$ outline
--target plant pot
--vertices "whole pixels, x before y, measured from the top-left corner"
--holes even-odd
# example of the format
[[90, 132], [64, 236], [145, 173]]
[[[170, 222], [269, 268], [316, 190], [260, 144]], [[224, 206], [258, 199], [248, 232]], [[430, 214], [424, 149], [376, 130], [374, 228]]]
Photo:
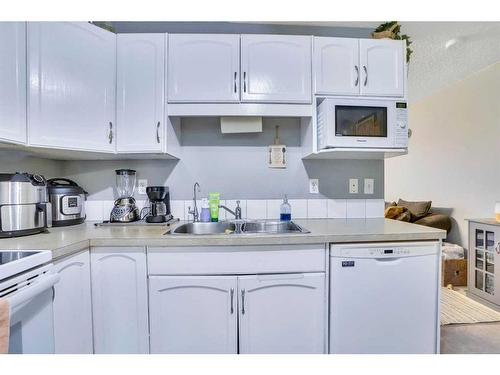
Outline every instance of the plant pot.
[[371, 35], [373, 39], [394, 39], [394, 34], [391, 30], [387, 30], [385, 31], [377, 32], [373, 32]]

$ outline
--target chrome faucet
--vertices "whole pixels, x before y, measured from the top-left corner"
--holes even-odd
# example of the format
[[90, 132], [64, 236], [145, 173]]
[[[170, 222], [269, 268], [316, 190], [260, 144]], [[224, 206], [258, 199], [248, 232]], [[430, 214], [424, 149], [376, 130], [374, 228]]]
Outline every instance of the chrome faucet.
[[197, 191], [199, 194], [200, 190], [200, 186], [198, 182], [195, 182], [194, 186], [193, 187], [193, 203], [194, 207], [192, 211], [190, 205], [188, 208], [188, 214], [193, 215], [193, 222], [198, 222], [199, 220], [199, 215], [197, 205]]
[[236, 217], [234, 218], [238, 220], [241, 219], [241, 211], [240, 202], [238, 199], [236, 202], [237, 206], [235, 209], [235, 211], [233, 211], [224, 205], [219, 205], [219, 208], [222, 208]]

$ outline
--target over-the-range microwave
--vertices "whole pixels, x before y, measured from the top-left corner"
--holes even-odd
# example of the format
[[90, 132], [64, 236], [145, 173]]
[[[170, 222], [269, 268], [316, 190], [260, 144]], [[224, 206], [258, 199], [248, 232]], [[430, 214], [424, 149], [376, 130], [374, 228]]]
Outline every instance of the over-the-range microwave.
[[405, 101], [390, 99], [360, 99], [325, 98], [317, 108], [317, 127], [318, 149], [339, 148], [381, 148], [385, 149], [408, 148], [408, 128], [407, 105]]

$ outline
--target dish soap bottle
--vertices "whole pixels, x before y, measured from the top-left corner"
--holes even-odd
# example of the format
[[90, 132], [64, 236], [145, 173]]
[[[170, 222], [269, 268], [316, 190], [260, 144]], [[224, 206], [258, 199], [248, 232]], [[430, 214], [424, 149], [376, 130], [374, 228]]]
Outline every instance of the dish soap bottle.
[[286, 194], [280, 207], [280, 220], [283, 221], [290, 221], [291, 219], [291, 206], [288, 202], [288, 199]]
[[203, 222], [210, 222], [211, 218], [210, 215], [209, 203], [207, 198], [203, 198], [202, 200], [200, 217], [200, 221]]

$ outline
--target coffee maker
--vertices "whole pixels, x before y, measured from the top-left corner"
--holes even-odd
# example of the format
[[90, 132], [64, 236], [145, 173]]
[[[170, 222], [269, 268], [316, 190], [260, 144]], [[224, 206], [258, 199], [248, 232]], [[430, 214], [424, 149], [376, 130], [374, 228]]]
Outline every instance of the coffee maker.
[[161, 223], [169, 221], [172, 217], [170, 213], [171, 212], [170, 205], [170, 201], [169, 188], [164, 186], [147, 186], [146, 191], [147, 195], [150, 201], [150, 211], [145, 220], [148, 223]]

